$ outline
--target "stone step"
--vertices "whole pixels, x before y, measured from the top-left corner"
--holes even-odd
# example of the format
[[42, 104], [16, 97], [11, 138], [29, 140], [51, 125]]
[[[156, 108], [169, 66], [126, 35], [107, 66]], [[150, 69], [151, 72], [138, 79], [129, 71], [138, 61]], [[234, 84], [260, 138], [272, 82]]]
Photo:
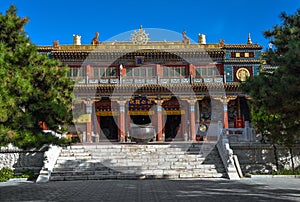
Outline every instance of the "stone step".
[[215, 165], [205, 165], [201, 164], [197, 165], [189, 164], [171, 164], [151, 165], [147, 164], [139, 166], [135, 164], [131, 165], [127, 165], [121, 166], [120, 164], [114, 165], [93, 165], [89, 166], [83, 165], [85, 166], [79, 166], [75, 164], [72, 165], [58, 164], [54, 166], [54, 171], [69, 171], [80, 170], [85, 171], [89, 170], [92, 171], [110, 169], [118, 170], [122, 171], [127, 170], [145, 170], [143, 169], [152, 170], [156, 170], [157, 168], [164, 169], [170, 169], [174, 170], [179, 169], [186, 169], [193, 170], [200, 169], [204, 170], [221, 169], [223, 168]]
[[58, 175], [52, 175], [51, 177], [51, 181], [64, 181], [64, 180], [68, 181], [73, 180], [71, 181], [78, 180], [104, 180], [125, 179], [167, 179], [188, 178], [222, 178], [226, 177], [224, 174], [220, 173], [202, 173], [188, 172], [174, 173], [170, 172], [166, 172], [151, 174], [151, 172], [147, 173], [145, 171], [145, 174], [132, 174], [128, 173], [118, 174], [107, 174], [107, 173], [100, 175], [70, 175], [66, 176]]
[[217, 150], [212, 144], [194, 144], [190, 145], [186, 144], [178, 145], [141, 145], [119, 144], [117, 145], [101, 145], [83, 146], [75, 145], [62, 150], [54, 168], [50, 180], [76, 180], [99, 179], [128, 179], [161, 178], [182, 178], [205, 177], [224, 177], [226, 172], [223, 166]]
[[131, 174], [124, 175], [119, 175], [114, 174], [110, 175], [95, 175], [77, 176], [53, 176], [51, 177], [51, 181], [68, 181], [85, 180], [110, 180], [125, 179], [130, 180], [143, 179], [147, 178], [143, 175], [135, 175], [137, 174], [129, 175]]
[[60, 154], [61, 157], [70, 156], [90, 156], [91, 154], [87, 152], [80, 152], [76, 153], [70, 152], [65, 152]]
[[[116, 165], [120, 165], [125, 166], [123, 165], [132, 166], [142, 166], [146, 165], [154, 167], [156, 166], [169, 165], [187, 165], [191, 167], [192, 166], [200, 166], [204, 167], [207, 166], [211, 167], [215, 167], [215, 164], [208, 163], [204, 163], [204, 161], [200, 159], [194, 159], [193, 161], [189, 161], [185, 159], [161, 159], [161, 161], [157, 160], [153, 161], [142, 161], [135, 159], [110, 159], [112, 160], [107, 159], [106, 161], [95, 161], [95, 159], [90, 160], [86, 161], [80, 160], [58, 160], [55, 166], [56, 167], [60, 166], [63, 167], [63, 166], [68, 167], [101, 167], [109, 165], [110, 166]], [[218, 162], [217, 159], [216, 162]]]

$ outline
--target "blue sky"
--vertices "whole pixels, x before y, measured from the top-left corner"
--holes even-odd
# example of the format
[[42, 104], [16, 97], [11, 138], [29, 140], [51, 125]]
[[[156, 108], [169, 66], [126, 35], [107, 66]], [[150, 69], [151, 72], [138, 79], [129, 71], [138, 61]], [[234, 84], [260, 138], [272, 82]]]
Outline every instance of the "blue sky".
[[207, 43], [218, 43], [220, 39], [224, 39], [226, 43], [246, 43], [248, 33], [251, 33], [252, 43], [258, 43], [266, 48], [268, 41], [263, 35], [263, 31], [270, 29], [276, 24], [281, 24], [280, 13], [284, 11], [289, 14], [294, 14], [300, 6], [300, 0], [251, 0], [246, 1], [240, 0], [212, 0], [208, 1], [194, 0], [151, 0], [147, 1], [139, 0], [108, 0], [104, 1], [100, 0], [86, 0], [82, 1], [56, 0], [47, 1], [39, 0], [1, 0], [0, 5], [0, 11], [3, 15], [10, 4], [15, 4], [18, 10], [18, 15], [22, 17], [27, 16], [30, 20], [25, 29], [32, 41], [37, 45], [52, 45], [52, 41], [59, 40], [59, 44], [72, 44], [73, 40], [73, 34], [77, 34], [82, 35], [82, 44], [89, 44], [97, 30], [100, 34], [99, 41], [105, 41], [121, 33], [137, 29], [141, 24], [145, 28], [157, 28], [170, 30], [180, 33], [185, 30], [189, 38], [196, 41], [198, 33], [206, 34]]

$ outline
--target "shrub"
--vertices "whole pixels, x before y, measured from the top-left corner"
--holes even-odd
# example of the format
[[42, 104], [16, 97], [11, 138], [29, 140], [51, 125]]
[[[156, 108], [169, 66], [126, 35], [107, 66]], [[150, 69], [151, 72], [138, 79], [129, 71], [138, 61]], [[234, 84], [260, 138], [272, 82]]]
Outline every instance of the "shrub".
[[27, 180], [35, 180], [37, 177], [32, 170], [26, 169], [23, 170], [21, 175], [16, 175], [14, 174], [14, 170], [10, 168], [2, 168], [0, 171], [0, 182], [4, 182], [12, 178], [27, 178]]
[[285, 169], [282, 170], [274, 171], [273, 170], [271, 174], [274, 175], [300, 175], [300, 169], [295, 170], [294, 174], [293, 171], [294, 170], [289, 169], [291, 170]]
[[11, 177], [12, 179], [14, 175], [14, 171], [12, 169], [8, 168], [2, 168], [0, 171], [0, 182], [4, 182], [10, 179]]

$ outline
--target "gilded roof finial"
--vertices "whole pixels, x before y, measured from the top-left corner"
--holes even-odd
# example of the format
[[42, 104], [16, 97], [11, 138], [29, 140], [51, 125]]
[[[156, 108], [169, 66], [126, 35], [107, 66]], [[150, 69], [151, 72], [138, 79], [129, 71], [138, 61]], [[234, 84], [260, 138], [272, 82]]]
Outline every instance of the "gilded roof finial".
[[248, 35], [248, 42], [246, 43], [251, 44], [252, 44], [250, 33]]
[[91, 43], [92, 45], [96, 45], [101, 44], [101, 43], [98, 38], [99, 38], [99, 32], [97, 32], [96, 31], [95, 36], [92, 40]]
[[183, 38], [182, 42], [185, 44], [190, 44], [190, 40], [189, 39], [186, 35], [186, 33], [185, 29], [182, 33]]

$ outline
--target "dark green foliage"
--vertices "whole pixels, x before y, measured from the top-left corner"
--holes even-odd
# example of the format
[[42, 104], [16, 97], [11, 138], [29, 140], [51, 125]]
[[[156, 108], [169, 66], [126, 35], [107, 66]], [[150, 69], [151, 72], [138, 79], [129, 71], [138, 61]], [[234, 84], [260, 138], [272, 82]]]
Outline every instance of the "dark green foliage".
[[7, 181], [12, 178], [27, 178], [27, 180], [32, 181], [36, 180], [38, 176], [34, 174], [34, 172], [32, 170], [26, 169], [23, 170], [21, 175], [16, 175], [14, 174], [14, 170], [10, 168], [2, 168], [0, 171], [0, 182], [4, 182]]
[[251, 104], [253, 122], [256, 124], [257, 128], [267, 140], [274, 144], [281, 144], [290, 149], [291, 157], [293, 157], [292, 149], [296, 141], [300, 139], [300, 54], [300, 9], [294, 15], [288, 16], [284, 13], [281, 16], [283, 23], [282, 25], [275, 25], [273, 29], [265, 31], [265, 36], [271, 40], [275, 47], [274, 49], [269, 49], [266, 54], [265, 58], [268, 64], [279, 66], [273, 74], [262, 72], [259, 76], [250, 78], [244, 83], [241, 84], [241, 89], [252, 97]]
[[300, 175], [300, 169], [294, 170], [296, 171], [284, 169], [279, 171], [274, 171], [270, 174], [275, 175]]
[[12, 169], [8, 168], [2, 168], [0, 171], [0, 182], [4, 182], [14, 177], [14, 171]]
[[0, 95], [0, 145], [5, 145], [10, 142], [21, 148], [25, 148], [40, 147], [48, 143], [52, 143], [57, 144], [60, 140], [56, 137], [50, 134], [44, 134], [39, 123], [43, 122], [47, 124], [47, 129], [57, 132], [64, 132], [72, 118], [71, 107], [73, 92], [73, 83], [67, 76], [67, 68], [56, 68], [60, 66], [59, 62], [48, 58], [48, 57], [37, 52], [37, 48], [26, 35], [24, 28], [29, 19], [17, 17], [17, 9], [13, 5], [7, 10], [5, 15], [0, 14]]

